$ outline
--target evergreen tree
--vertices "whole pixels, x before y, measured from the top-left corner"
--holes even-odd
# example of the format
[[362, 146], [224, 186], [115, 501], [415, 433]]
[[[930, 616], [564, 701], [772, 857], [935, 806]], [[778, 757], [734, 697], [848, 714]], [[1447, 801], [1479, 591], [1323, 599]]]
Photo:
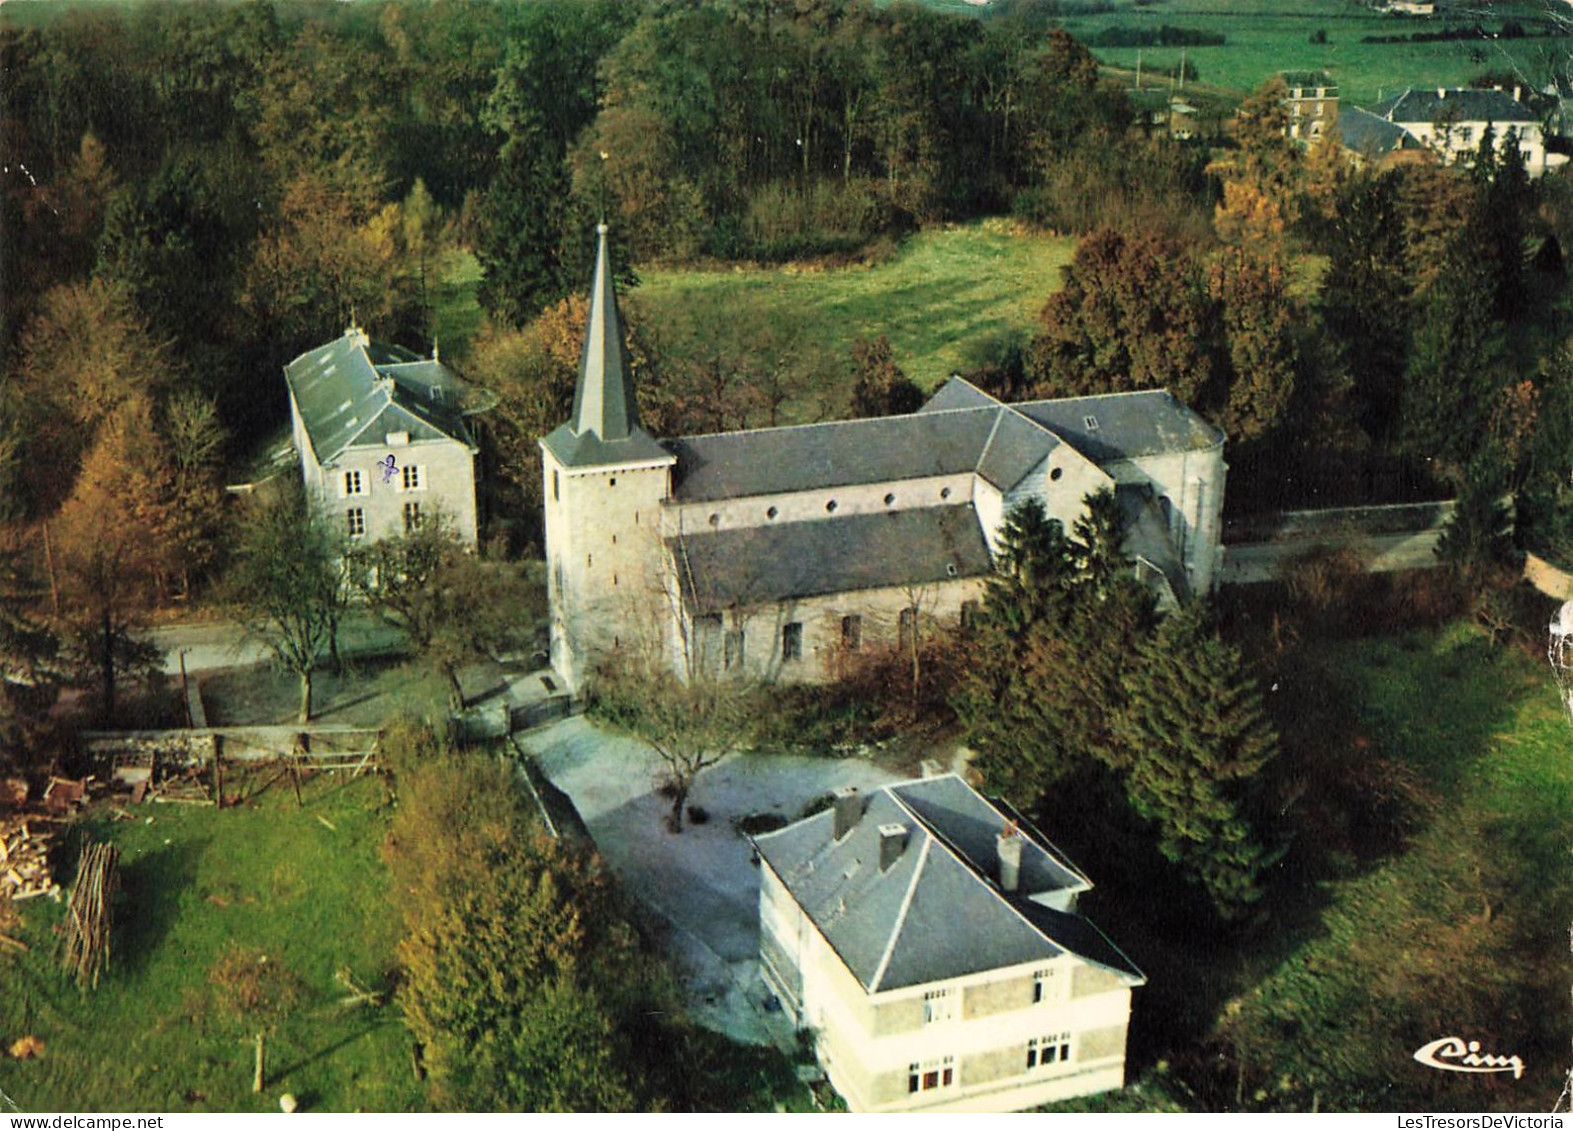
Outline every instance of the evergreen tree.
[[1409, 289], [1401, 217], [1397, 207], [1394, 182], [1387, 176], [1353, 178], [1337, 195], [1336, 214], [1329, 227], [1327, 250], [1330, 261], [1322, 283], [1321, 308], [1324, 324], [1340, 346], [1353, 383], [1362, 428], [1375, 439], [1391, 438], [1398, 426], [1409, 333], [1408, 295]]
[[1442, 476], [1457, 480], [1485, 436], [1489, 414], [1501, 384], [1496, 365], [1498, 338], [1489, 306], [1481, 300], [1492, 292], [1492, 270], [1466, 229], [1455, 242], [1444, 267], [1422, 303], [1403, 387], [1401, 424], [1403, 445], [1416, 455], [1433, 461]]
[[1493, 573], [1500, 570], [1511, 558], [1510, 512], [1503, 501], [1506, 493], [1501, 454], [1488, 447], [1474, 459], [1461, 483], [1455, 511], [1441, 535], [1436, 546], [1437, 556], [1470, 592], [1478, 591]]
[[0, 543], [0, 774], [27, 768], [32, 759], [34, 740], [54, 699], [63, 674], [59, 661], [60, 645], [56, 636], [33, 616], [31, 608], [39, 598], [39, 588], [26, 573], [19, 547]]
[[1194, 607], [1173, 612], [1139, 648], [1139, 661], [1131, 675], [1128, 746], [1134, 756], [1124, 775], [1132, 808], [1157, 826], [1160, 851], [1203, 888], [1222, 917], [1232, 918], [1261, 897], [1262, 871], [1277, 859], [1261, 842], [1251, 826], [1251, 799], [1261, 771], [1277, 754], [1277, 737], [1263, 710], [1260, 691], [1244, 671], [1239, 651], [1207, 632], [1201, 614]]
[[852, 347], [853, 376], [852, 411], [855, 418], [905, 414], [917, 411], [923, 403], [923, 393], [894, 362], [888, 338], [882, 335], [872, 340], [858, 340]]
[[477, 254], [484, 273], [476, 297], [490, 315], [510, 326], [523, 327], [541, 311], [583, 285], [581, 279], [570, 276], [566, 247], [571, 183], [562, 156], [520, 141], [510, 141], [505, 145], [498, 170], [487, 193], [482, 212]]

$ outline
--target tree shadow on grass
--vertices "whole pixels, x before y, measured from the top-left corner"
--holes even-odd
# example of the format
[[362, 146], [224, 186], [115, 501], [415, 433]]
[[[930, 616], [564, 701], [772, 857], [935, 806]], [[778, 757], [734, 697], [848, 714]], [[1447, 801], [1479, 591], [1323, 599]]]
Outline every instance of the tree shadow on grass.
[[181, 894], [193, 889], [197, 874], [197, 865], [207, 847], [210, 837], [182, 839], [179, 843], [162, 846], [124, 863], [120, 869], [120, 894], [116, 902], [115, 946], [111, 969], [134, 975], [144, 972], [180, 913]]
[[[342, 1050], [376, 1033], [392, 1027], [402, 1029], [403, 1023], [396, 1013], [383, 1012], [335, 1040], [299, 1055], [289, 1063], [277, 1066], [269, 1065], [267, 1071], [268, 1082], [273, 1085], [286, 1081], [291, 1075], [326, 1060]], [[296, 1040], [291, 1044], [304, 1045], [304, 1041]]]

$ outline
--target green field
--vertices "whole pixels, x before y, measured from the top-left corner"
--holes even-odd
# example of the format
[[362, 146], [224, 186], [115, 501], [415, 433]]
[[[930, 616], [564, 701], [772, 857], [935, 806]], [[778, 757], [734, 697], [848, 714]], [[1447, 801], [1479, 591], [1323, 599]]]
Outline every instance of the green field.
[[[0, 1057], [0, 1089], [23, 1111], [277, 1111], [280, 1094], [294, 1093], [305, 1111], [408, 1110], [422, 1106], [422, 1092], [412, 1073], [410, 1038], [396, 1007], [340, 1006], [348, 991], [336, 976], [343, 969], [362, 987], [388, 989], [400, 921], [390, 910], [386, 874], [377, 852], [387, 830], [385, 787], [380, 779], [309, 783], [303, 809], [285, 784], [276, 785], [253, 805], [226, 810], [170, 804], [138, 806], [134, 819], [85, 826], [92, 837], [112, 839], [121, 849], [122, 893], [118, 900], [113, 962], [97, 989], [81, 992], [57, 970], [53, 930], [65, 908], [42, 899], [22, 905], [22, 924], [7, 931], [32, 947], [24, 956], [0, 949], [0, 1038], [6, 1046], [27, 1034], [44, 1041], [43, 1056], [23, 1062]], [[274, 1020], [232, 1011], [213, 974], [234, 946], [265, 989], [272, 988], [293, 1002]], [[252, 1094], [253, 1050], [247, 1037], [268, 1026], [266, 1087], [261, 1095]]]
[[[1504, 3], [1460, 9], [1456, 14], [1428, 20], [1381, 15], [1348, 0], [1177, 0], [1105, 15], [1067, 18], [1064, 27], [1083, 40], [1108, 27], [1152, 29], [1165, 25], [1225, 34], [1226, 45], [1185, 48], [1185, 58], [1196, 65], [1201, 82], [1248, 92], [1281, 70], [1327, 70], [1340, 85], [1340, 98], [1363, 105], [1407, 87], [1461, 86], [1485, 70], [1513, 72], [1537, 88], [1564, 71], [1573, 53], [1573, 10], [1560, 3]], [[1557, 16], [1566, 36], [1411, 44], [1361, 44], [1362, 37], [1401, 35], [1477, 23], [1494, 32], [1505, 20], [1546, 21]], [[1180, 61], [1181, 49], [1152, 47], [1139, 51], [1145, 68], [1173, 67]], [[1094, 48], [1095, 54], [1107, 64], [1133, 69], [1139, 52], [1134, 48]], [[1317, 31], [1326, 31], [1326, 44], [1309, 42]]]
[[888, 336], [896, 363], [923, 388], [934, 388], [953, 372], [968, 367], [969, 349], [993, 333], [1030, 328], [1048, 295], [1062, 286], [1061, 268], [1069, 262], [1076, 240], [1021, 232], [1006, 221], [988, 221], [926, 230], [909, 238], [893, 260], [872, 266], [819, 268], [790, 266], [779, 269], [648, 271], [628, 303], [653, 325], [676, 321], [696, 305], [720, 307], [739, 302], [755, 307], [781, 332], [809, 340], [826, 364], [844, 368], [854, 340]]

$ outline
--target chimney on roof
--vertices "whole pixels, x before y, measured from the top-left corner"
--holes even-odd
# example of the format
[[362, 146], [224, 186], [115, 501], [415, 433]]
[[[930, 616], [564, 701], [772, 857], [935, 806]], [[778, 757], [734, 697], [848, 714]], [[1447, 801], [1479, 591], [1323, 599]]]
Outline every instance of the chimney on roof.
[[1513, 89], [1513, 98], [1515, 102], [1521, 102], [1522, 88], [1520, 85], [1515, 85]]
[[1023, 843], [1023, 839], [1014, 822], [1009, 822], [997, 836], [998, 878], [1000, 889], [1007, 893], [1014, 893], [1018, 890]]
[[859, 792], [855, 786], [845, 786], [836, 790], [833, 795], [833, 819], [832, 830], [833, 840], [839, 841], [852, 831], [861, 817], [862, 807]]
[[879, 825], [879, 869], [881, 873], [888, 871], [899, 859], [905, 849], [908, 832], [904, 825], [897, 823]]
[[1445, 99], [1446, 95], [1446, 88], [1439, 87], [1437, 90], [1437, 94], [1439, 99]]

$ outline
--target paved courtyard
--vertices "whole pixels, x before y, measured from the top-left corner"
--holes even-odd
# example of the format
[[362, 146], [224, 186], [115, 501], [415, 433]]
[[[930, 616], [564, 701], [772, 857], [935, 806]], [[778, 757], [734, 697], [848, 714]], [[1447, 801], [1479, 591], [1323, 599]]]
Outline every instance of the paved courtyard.
[[743, 1042], [791, 1047], [794, 1036], [781, 1014], [764, 1009], [765, 993], [758, 971], [758, 867], [736, 822], [749, 814], [774, 813], [792, 821], [812, 801], [846, 784], [868, 789], [898, 779], [866, 760], [751, 754], [734, 756], [700, 775], [689, 801], [707, 811], [708, 821], [671, 835], [664, 824], [671, 803], [655, 792], [666, 768], [657, 755], [637, 740], [597, 729], [583, 718], [572, 718], [520, 737], [521, 745], [535, 753], [544, 776], [572, 799], [603, 857], [627, 889], [670, 925], [667, 948], [688, 988], [694, 1020]]

